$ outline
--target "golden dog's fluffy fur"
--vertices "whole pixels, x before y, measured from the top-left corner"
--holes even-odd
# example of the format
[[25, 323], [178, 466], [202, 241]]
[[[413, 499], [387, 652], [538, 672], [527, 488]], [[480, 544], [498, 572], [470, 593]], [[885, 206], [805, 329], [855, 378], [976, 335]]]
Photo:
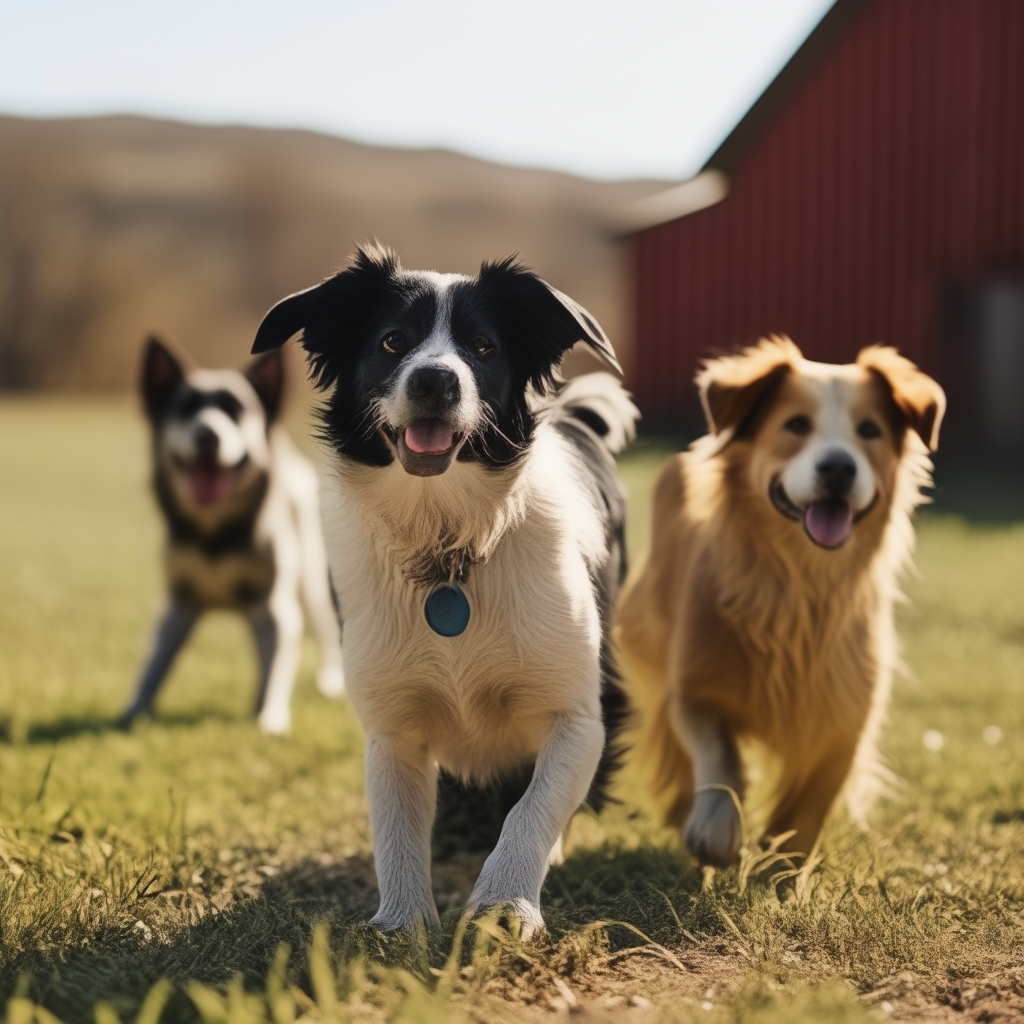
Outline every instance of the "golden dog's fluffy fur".
[[[875, 763], [875, 744], [897, 655], [893, 616], [901, 571], [907, 567], [913, 543], [910, 513], [923, 500], [946, 398], [939, 386], [891, 348], [867, 347], [853, 365], [837, 366], [808, 362], [788, 338], [773, 337], [735, 356], [708, 361], [697, 378], [710, 432], [666, 464], [655, 487], [651, 554], [628, 587], [619, 610], [617, 636], [629, 676], [640, 733], [636, 746], [648, 769], [650, 784], [669, 823], [684, 825], [685, 844], [703, 863], [730, 864], [738, 854], [742, 830], [739, 808], [747, 781], [741, 754], [745, 739], [759, 741], [777, 763], [767, 816], [767, 834], [793, 833], [782, 845], [793, 852], [810, 852], [827, 812], [845, 783], [864, 782]], [[828, 492], [836, 471], [849, 476]]]

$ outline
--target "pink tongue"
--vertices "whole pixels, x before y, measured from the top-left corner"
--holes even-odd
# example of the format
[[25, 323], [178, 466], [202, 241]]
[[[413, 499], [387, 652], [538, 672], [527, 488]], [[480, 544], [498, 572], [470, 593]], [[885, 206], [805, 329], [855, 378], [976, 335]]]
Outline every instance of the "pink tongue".
[[806, 532], [816, 543], [826, 548], [834, 548], [839, 546], [848, 538], [852, 525], [852, 512], [845, 502], [821, 500], [810, 504], [805, 511], [803, 521]]
[[214, 504], [227, 497], [231, 488], [231, 476], [230, 471], [212, 467], [199, 467], [191, 469], [187, 472], [187, 480], [192, 499], [199, 504]]
[[404, 437], [406, 446], [414, 453], [423, 454], [442, 454], [450, 450], [454, 442], [454, 435], [452, 429], [438, 420], [426, 420], [416, 422], [406, 428]]

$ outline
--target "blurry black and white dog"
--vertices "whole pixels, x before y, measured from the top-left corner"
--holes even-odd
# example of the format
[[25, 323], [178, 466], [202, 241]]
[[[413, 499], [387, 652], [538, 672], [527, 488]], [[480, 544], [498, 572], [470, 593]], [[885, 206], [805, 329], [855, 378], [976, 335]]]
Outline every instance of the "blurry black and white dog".
[[150, 337], [144, 353], [141, 389], [152, 432], [155, 494], [167, 526], [165, 561], [169, 598], [126, 718], [131, 718], [149, 708], [174, 659], [202, 612], [216, 608], [236, 609], [246, 616], [254, 632], [260, 667], [257, 707], [259, 726], [267, 733], [280, 734], [289, 730], [291, 692], [298, 667], [303, 626], [300, 592], [320, 641], [321, 664], [317, 685], [326, 696], [339, 696], [344, 690], [339, 627], [332, 606], [319, 513], [318, 482], [314, 468], [295, 448], [277, 417], [283, 392], [283, 361], [276, 351], [253, 362], [245, 373], [229, 370], [187, 369], [165, 343]]
[[605, 333], [584, 309], [511, 260], [483, 265], [478, 277], [404, 270], [391, 252], [377, 247], [360, 250], [348, 268], [273, 307], [260, 326], [252, 351], [270, 351], [300, 330], [313, 377], [328, 396], [322, 415], [331, 468], [325, 476], [323, 506], [329, 564], [343, 618], [347, 689], [367, 735], [366, 776], [381, 902], [373, 923], [388, 930], [438, 922], [430, 879], [430, 843], [439, 769], [478, 785], [523, 776], [525, 791], [509, 813], [470, 898], [474, 911], [509, 904], [527, 933], [543, 924], [538, 900], [550, 859], [559, 857], [562, 832], [584, 802], [600, 808], [616, 761], [625, 706], [609, 641], [610, 617], [624, 572], [624, 500], [612, 456], [632, 438], [638, 411], [613, 376], [596, 372], [563, 385], [556, 374], [563, 354], [579, 340], [619, 370]]

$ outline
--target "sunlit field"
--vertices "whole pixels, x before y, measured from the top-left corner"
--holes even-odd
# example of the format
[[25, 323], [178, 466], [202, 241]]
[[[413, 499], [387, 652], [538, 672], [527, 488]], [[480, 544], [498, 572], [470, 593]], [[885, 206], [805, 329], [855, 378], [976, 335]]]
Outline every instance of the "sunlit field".
[[[1024, 1007], [1024, 526], [978, 526], [932, 511], [919, 518], [919, 570], [900, 616], [908, 673], [898, 681], [882, 751], [900, 783], [876, 808], [866, 834], [838, 815], [826, 830], [822, 862], [796, 879], [781, 879], [782, 865], [751, 849], [738, 870], [704, 874], [647, 812], [642, 793], [628, 771], [620, 783], [621, 804], [572, 825], [566, 863], [549, 875], [543, 899], [548, 935], [524, 946], [492, 920], [462, 931], [458, 917], [480, 857], [459, 856], [437, 867], [435, 881], [444, 928], [419, 942], [384, 938], [363, 924], [377, 905], [357, 722], [346, 700], [328, 702], [314, 688], [315, 647], [309, 639], [296, 689], [293, 735], [286, 740], [260, 737], [251, 716], [256, 665], [243, 624], [227, 614], [206, 619], [162, 692], [156, 715], [126, 731], [116, 728], [161, 602], [159, 523], [147, 489], [146, 440], [141, 419], [129, 400], [7, 399], [0, 403], [0, 1001], [9, 1022], [222, 1021], [511, 1021], [557, 1019], [731, 1022], [1021, 1020]], [[635, 555], [645, 545], [649, 486], [667, 448], [647, 444], [623, 459], [631, 500], [630, 544]]]

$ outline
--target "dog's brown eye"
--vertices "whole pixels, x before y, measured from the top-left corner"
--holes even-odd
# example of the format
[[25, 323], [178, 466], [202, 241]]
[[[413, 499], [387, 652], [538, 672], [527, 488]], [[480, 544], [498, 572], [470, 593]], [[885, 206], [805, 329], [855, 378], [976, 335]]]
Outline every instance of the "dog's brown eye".
[[805, 436], [811, 431], [812, 427], [811, 420], [806, 415], [796, 415], [789, 418], [784, 425], [784, 429], [798, 436]]
[[403, 334], [399, 331], [392, 331], [385, 335], [381, 341], [381, 347], [387, 352], [391, 354], [403, 354], [407, 349], [407, 344]]
[[857, 430], [858, 436], [864, 439], [876, 439], [881, 436], [881, 429], [873, 420], [864, 420], [858, 425]]
[[472, 345], [474, 350], [478, 356], [483, 357], [489, 356], [495, 351], [496, 347], [490, 340], [483, 336], [478, 335], [473, 338]]

